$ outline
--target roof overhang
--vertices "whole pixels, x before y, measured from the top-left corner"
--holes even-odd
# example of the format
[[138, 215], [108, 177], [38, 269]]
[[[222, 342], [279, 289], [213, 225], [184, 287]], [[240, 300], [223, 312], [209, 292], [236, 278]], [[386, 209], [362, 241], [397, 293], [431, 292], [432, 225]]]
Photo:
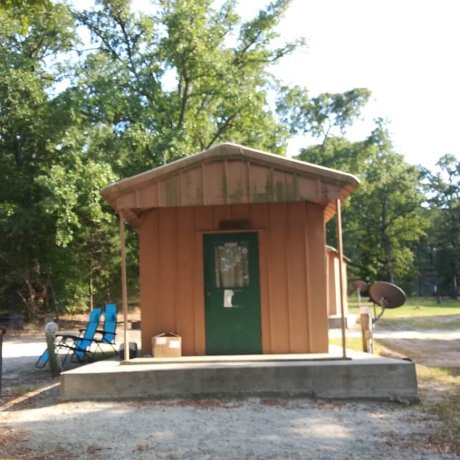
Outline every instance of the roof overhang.
[[128, 222], [136, 228], [142, 215], [147, 210], [160, 207], [206, 206], [213, 205], [306, 201], [321, 205], [324, 209], [324, 220], [328, 220], [336, 213], [336, 199], [346, 200], [360, 181], [354, 176], [344, 172], [256, 150], [236, 144], [227, 143], [215, 146], [207, 150], [150, 170], [112, 184], [102, 190], [101, 194], [116, 211], [122, 212]]

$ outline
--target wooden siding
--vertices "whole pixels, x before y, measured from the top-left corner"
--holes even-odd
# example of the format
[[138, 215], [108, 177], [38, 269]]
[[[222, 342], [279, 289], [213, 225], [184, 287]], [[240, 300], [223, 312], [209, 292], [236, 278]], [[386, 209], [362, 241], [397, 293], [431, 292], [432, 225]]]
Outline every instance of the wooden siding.
[[173, 207], [197, 205], [213, 205], [301, 201], [307, 201], [324, 205], [337, 199], [341, 192], [341, 184], [337, 181], [321, 179], [312, 175], [289, 171], [263, 164], [259, 164], [243, 160], [227, 160], [223, 161], [210, 161], [196, 165], [178, 173], [159, 178], [154, 182], [145, 184], [140, 187], [127, 192], [118, 198], [115, 207], [119, 209], [146, 209], [160, 207]]
[[[243, 231], [257, 231], [259, 239], [260, 281], [263, 353], [281, 353], [326, 352], [328, 348], [326, 257], [322, 214], [324, 209], [316, 204], [302, 202], [278, 203], [244, 204], [229, 204], [221, 206], [158, 208], [145, 212], [139, 227], [140, 243], [140, 270], [142, 322], [142, 353], [151, 353], [151, 338], [158, 333], [170, 331], [182, 335], [183, 355], [203, 355], [205, 351], [205, 332], [202, 233], [220, 231], [221, 221], [248, 221], [250, 226]], [[229, 169], [236, 168], [235, 174], [241, 174], [240, 165], [228, 165]], [[241, 183], [242, 188], [256, 185]]]

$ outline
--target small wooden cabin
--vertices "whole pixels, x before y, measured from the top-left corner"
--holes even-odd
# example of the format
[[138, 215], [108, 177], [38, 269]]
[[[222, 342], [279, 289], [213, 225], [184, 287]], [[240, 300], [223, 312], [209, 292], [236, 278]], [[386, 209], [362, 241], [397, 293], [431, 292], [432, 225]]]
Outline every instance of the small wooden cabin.
[[325, 224], [335, 213], [337, 204], [346, 199], [359, 182], [355, 177], [346, 173], [227, 143], [115, 183], [104, 189], [101, 194], [127, 222], [138, 231], [140, 246], [140, 294], [142, 349], [144, 354], [150, 354], [152, 337], [163, 332], [172, 332], [182, 336], [182, 355], [313, 353], [328, 352], [328, 293]]

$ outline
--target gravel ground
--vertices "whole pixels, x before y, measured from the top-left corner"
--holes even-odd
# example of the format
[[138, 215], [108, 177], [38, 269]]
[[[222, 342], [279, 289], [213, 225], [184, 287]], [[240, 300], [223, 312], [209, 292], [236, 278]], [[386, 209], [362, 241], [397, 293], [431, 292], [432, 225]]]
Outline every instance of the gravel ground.
[[460, 458], [458, 454], [448, 453], [431, 436], [439, 422], [420, 405], [405, 406], [400, 404], [356, 401], [326, 401], [297, 398], [222, 400], [208, 399], [191, 401], [181, 400], [166, 401], [58, 402], [59, 380], [51, 378], [47, 370], [37, 370], [32, 366], [43, 349], [43, 340], [38, 336], [21, 336], [5, 338], [3, 349], [3, 397], [0, 401], [0, 460], [18, 459], [39, 460], [52, 458], [79, 459], [290, 459], [451, 459]]
[[220, 401], [216, 400], [152, 402], [85, 402], [54, 404], [33, 408], [2, 412], [0, 426], [0, 459], [46, 459], [50, 458], [83, 459], [299, 459], [371, 459], [376, 458], [409, 459], [450, 459], [458, 457], [436, 452], [428, 445], [424, 446], [424, 431], [429, 421], [423, 419], [418, 408], [387, 403], [314, 401], [306, 399], [258, 399]]

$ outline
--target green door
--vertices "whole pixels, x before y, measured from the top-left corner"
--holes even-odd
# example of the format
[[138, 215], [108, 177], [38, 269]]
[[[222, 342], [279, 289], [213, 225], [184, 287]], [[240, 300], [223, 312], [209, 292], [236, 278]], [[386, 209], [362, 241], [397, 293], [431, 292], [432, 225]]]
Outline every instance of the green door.
[[204, 235], [205, 305], [206, 339], [206, 351], [207, 355], [228, 354], [261, 354], [261, 323], [259, 277], [258, 236], [256, 232], [246, 233], [212, 234]]

